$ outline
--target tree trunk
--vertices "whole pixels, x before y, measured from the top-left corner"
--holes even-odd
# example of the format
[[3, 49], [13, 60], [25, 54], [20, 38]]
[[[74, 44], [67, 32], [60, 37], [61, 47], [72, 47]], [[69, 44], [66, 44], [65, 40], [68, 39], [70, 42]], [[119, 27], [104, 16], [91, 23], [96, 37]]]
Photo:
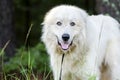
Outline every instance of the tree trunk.
[[[4, 50], [5, 54], [8, 58], [9, 58], [14, 55], [15, 51], [15, 36], [13, 28], [13, 5], [12, 0], [0, 0], [0, 49], [1, 49]], [[3, 56], [0, 55], [0, 79], [3, 79], [3, 72], [2, 74], [3, 66]], [[8, 44], [7, 46], [6, 44], [8, 43]], [[3, 49], [5, 48], [6, 49], [5, 50]], [[1, 54], [1, 50], [0, 52]], [[6, 45], [6, 46], [6, 48], [5, 46]]]
[[15, 51], [15, 34], [13, 28], [14, 24], [13, 26], [13, 5], [12, 0], [0, 0], [0, 48], [2, 49], [9, 40], [10, 40], [10, 41], [5, 50], [5, 55], [7, 55], [9, 57], [14, 55]]
[[113, 17], [120, 22], [120, 0], [96, 0], [96, 9], [97, 13], [109, 14], [109, 15]]

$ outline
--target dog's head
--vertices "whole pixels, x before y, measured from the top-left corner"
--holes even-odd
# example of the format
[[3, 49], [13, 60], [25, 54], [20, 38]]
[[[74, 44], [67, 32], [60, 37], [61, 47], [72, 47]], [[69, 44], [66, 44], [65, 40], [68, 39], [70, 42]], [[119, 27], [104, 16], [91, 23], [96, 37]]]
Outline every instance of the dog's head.
[[44, 24], [43, 29], [43, 33], [42, 37], [43, 41], [46, 45], [49, 48], [53, 46], [54, 45], [53, 49], [54, 48], [58, 49], [64, 52], [67, 52], [73, 49], [73, 47], [74, 47], [78, 44], [80, 43], [78, 42], [77, 42], [81, 37], [80, 38], [81, 34], [83, 36], [84, 34], [85, 20], [87, 16], [87, 13], [83, 10], [79, 8], [74, 6], [63, 5], [59, 6], [58, 6], [50, 10], [46, 15], [44, 19], [43, 26]]

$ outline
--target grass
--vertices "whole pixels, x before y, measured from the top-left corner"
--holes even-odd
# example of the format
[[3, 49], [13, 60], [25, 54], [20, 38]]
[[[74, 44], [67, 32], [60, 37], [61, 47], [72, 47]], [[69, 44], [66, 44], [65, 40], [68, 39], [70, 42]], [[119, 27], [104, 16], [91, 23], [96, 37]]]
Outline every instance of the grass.
[[[17, 50], [17, 52], [15, 56], [11, 58], [10, 59], [8, 62], [4, 62], [2, 59], [2, 76], [0, 80], [53, 80], [50, 68], [49, 69], [48, 55], [46, 53], [44, 47], [43, 49], [44, 45], [40, 43], [41, 44], [39, 44], [36, 46], [32, 48], [29, 48], [27, 51], [24, 47]], [[3, 60], [4, 58], [4, 52], [5, 51], [1, 50], [1, 56]]]
[[45, 47], [42, 43], [40, 43], [33, 47], [29, 47], [26, 49], [25, 47], [27, 43], [31, 30], [33, 26], [33, 24], [31, 24], [31, 25], [26, 36], [25, 43], [26, 44], [22, 47], [18, 49], [17, 50], [17, 51], [14, 57], [10, 58], [10, 60], [6, 62], [4, 62], [4, 58], [7, 58], [4, 55], [4, 51], [7, 46], [8, 44], [9, 46], [10, 40], [7, 42], [6, 43], [3, 48], [2, 48], [0, 52], [0, 56], [2, 68], [0, 76], [0, 80], [53, 80], [53, 75], [52, 77], [51, 71], [49, 67], [49, 65], [48, 56], [46, 52]]

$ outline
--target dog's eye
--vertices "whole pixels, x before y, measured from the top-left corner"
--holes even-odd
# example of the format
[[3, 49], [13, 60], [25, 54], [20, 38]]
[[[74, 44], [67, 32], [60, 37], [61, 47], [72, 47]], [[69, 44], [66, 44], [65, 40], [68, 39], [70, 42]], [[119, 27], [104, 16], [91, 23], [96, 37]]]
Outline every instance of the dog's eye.
[[59, 20], [56, 24], [59, 26], [63, 25], [62, 24]]
[[75, 22], [71, 22], [70, 24], [71, 26], [75, 26]]

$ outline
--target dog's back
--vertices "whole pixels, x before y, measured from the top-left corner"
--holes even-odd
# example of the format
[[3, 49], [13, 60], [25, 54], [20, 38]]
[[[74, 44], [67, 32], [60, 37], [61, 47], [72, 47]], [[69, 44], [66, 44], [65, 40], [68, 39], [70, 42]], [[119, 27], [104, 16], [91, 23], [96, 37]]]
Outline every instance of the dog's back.
[[120, 31], [119, 29], [120, 25], [116, 20], [111, 17], [107, 16], [99, 15], [97, 16], [92, 16], [88, 17], [87, 22], [87, 31], [88, 37], [87, 35], [89, 45], [91, 46], [89, 47], [95, 48], [95, 51], [96, 49], [98, 55], [97, 56], [98, 63], [101, 68], [101, 73], [102, 79], [100, 80], [120, 80]]

